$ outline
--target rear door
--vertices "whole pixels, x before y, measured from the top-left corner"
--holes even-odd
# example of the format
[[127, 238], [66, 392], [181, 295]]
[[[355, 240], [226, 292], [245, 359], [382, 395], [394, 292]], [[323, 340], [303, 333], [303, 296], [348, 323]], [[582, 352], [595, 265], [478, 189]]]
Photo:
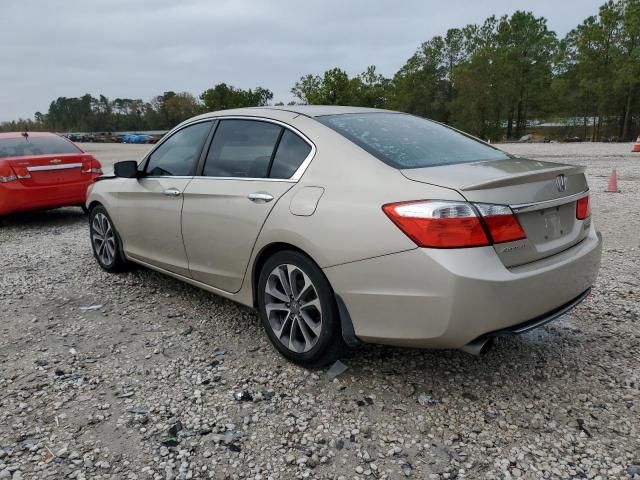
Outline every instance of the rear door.
[[172, 134], [150, 153], [141, 165], [141, 177], [137, 179], [121, 179], [122, 185], [118, 190], [117, 209], [114, 221], [123, 241], [125, 252], [130, 257], [184, 276], [189, 276], [188, 264], [181, 233], [180, 218], [185, 190], [192, 179], [205, 142], [211, 130], [212, 121], [204, 121], [185, 126]]
[[268, 215], [281, 196], [294, 185], [296, 173], [304, 161], [312, 156], [313, 146], [299, 135], [281, 124], [265, 120], [249, 119], [224, 119], [219, 122], [202, 168], [202, 175], [195, 178], [186, 188], [182, 219], [182, 232], [192, 278], [227, 292], [237, 292], [240, 288], [258, 235]]

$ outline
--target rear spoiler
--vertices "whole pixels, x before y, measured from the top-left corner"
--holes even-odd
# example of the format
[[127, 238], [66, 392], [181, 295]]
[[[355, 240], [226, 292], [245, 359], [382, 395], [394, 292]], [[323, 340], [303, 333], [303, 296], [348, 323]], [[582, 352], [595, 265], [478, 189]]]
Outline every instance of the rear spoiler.
[[587, 167], [581, 166], [575, 166], [563, 165], [560, 166], [505, 176], [492, 179], [478, 183], [464, 186], [459, 189], [462, 191], [481, 190], [516, 185], [528, 182], [540, 181], [553, 179], [561, 174], [570, 175], [584, 173]]

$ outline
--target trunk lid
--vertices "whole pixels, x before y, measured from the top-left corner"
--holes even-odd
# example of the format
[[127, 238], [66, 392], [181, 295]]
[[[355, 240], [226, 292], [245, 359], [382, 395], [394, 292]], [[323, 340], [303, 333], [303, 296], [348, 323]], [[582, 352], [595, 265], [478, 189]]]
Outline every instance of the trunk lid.
[[576, 218], [576, 202], [588, 189], [583, 167], [517, 158], [497, 160], [402, 170], [403, 175], [411, 180], [455, 189], [470, 202], [510, 205], [528, 238], [518, 241], [495, 244], [494, 249], [506, 267], [511, 267], [535, 261], [558, 253], [580, 242], [587, 236], [590, 218], [583, 221]]
[[76, 183], [88, 180], [88, 174], [91, 170], [92, 164], [92, 156], [88, 154], [80, 153], [76, 154], [52, 154], [23, 157], [10, 157], [4, 159], [14, 171], [22, 185], [26, 187], [38, 187]]

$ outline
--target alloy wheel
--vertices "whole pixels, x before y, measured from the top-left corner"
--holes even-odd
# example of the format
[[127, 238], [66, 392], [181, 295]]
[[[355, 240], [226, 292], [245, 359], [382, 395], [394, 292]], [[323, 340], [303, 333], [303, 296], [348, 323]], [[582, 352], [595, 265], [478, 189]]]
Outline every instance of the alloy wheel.
[[108, 217], [104, 214], [99, 212], [95, 215], [91, 224], [91, 234], [93, 248], [97, 256], [104, 265], [110, 265], [114, 262], [116, 253], [116, 242], [115, 233]]
[[277, 338], [286, 348], [296, 353], [305, 353], [312, 349], [317, 343], [320, 337], [322, 329], [322, 307], [316, 288], [308, 276], [300, 267], [290, 264], [282, 264], [273, 269], [269, 275], [265, 287], [265, 300], [264, 304], [269, 325]]

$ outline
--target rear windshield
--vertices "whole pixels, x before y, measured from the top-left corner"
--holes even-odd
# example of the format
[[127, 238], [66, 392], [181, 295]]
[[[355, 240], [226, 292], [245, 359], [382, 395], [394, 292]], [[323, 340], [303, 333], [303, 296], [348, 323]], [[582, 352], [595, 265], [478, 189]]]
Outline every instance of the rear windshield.
[[318, 121], [336, 131], [382, 161], [398, 169], [408, 169], [489, 160], [498, 160], [510, 158], [505, 153], [438, 123], [410, 115], [398, 113], [365, 113], [363, 114], [346, 114], [315, 117]]
[[22, 137], [16, 138], [0, 138], [0, 158], [19, 156], [29, 156], [53, 154], [65, 154], [69, 153], [73, 154], [82, 152], [77, 147], [70, 142], [58, 136], [52, 136], [36, 137], [34, 136], [26, 138]]

